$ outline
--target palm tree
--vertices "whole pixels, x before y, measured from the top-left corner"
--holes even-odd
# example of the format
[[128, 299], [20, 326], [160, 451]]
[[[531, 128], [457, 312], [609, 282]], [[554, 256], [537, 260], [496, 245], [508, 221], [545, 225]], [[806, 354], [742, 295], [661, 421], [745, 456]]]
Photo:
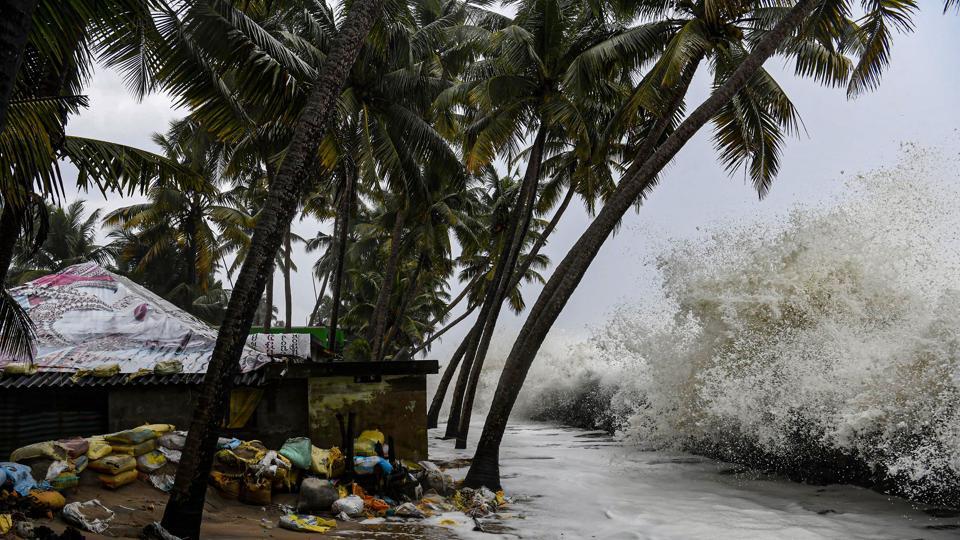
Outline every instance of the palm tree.
[[[617, 225], [624, 213], [653, 188], [660, 171], [701, 127], [713, 118], [721, 127], [730, 120], [726, 115], [731, 101], [743, 97], [742, 93], [757, 77], [765, 60], [778, 51], [797, 53], [799, 74], [814, 74], [829, 82], [838, 72], [829, 65], [810, 65], [811, 57], [802, 51], [798, 53], [801, 40], [793, 37], [799, 27], [814, 34], [814, 42], [830, 51], [831, 40], [839, 41], [850, 34], [832, 34], [825, 30], [852, 27], [843, 15], [849, 11], [844, 3], [799, 0], [794, 6], [773, 11], [774, 27], [757, 32], [757, 40], [749, 53], [744, 52], [735, 66], [718, 66], [722, 82], [711, 95], [680, 124], [653, 152], [647, 160], [638, 155], [632, 162], [641, 164], [630, 168], [597, 216], [558, 266], [536, 302], [511, 351], [501, 376], [474, 459], [465, 481], [468, 486], [499, 486], [498, 448], [511, 410], [527, 372], [544, 338], [605, 240]], [[855, 38], [862, 45], [860, 61], [850, 73], [849, 91], [853, 93], [874, 86], [886, 62], [886, 53], [889, 49], [890, 30], [883, 22], [906, 27], [914, 5], [909, 1], [867, 12]], [[750, 156], [754, 163], [750, 165], [751, 174], [764, 173], [765, 165], [755, 165], [766, 156]], [[726, 160], [732, 155], [726, 140], [720, 139], [721, 156]], [[768, 183], [755, 182], [758, 192], [765, 193]], [[725, 9], [732, 7], [724, 3], [713, 3]], [[682, 73], [687, 66], [682, 64], [676, 73]], [[819, 59], [834, 57], [830, 53]], [[759, 10], [755, 15], [767, 14]]]
[[[519, 195], [507, 222], [497, 267], [482, 303], [476, 325], [480, 330], [470, 333], [471, 343], [466, 347], [462, 368], [470, 374], [462, 404], [454, 402], [453, 407], [460, 410], [458, 425], [448, 427], [458, 433], [457, 448], [465, 447], [476, 387], [502, 305], [510, 291], [518, 266], [520, 250], [535, 212], [544, 162], [584, 128], [583, 96], [574, 94], [563, 78], [580, 55], [608, 39], [615, 28], [608, 22], [609, 14], [598, 15], [595, 10], [604, 7], [567, 0], [531, 0], [517, 3], [517, 16], [513, 19], [486, 13], [490, 47], [484, 60], [476, 63], [464, 74], [465, 81], [442, 94], [436, 106], [446, 110], [456, 105], [467, 110], [465, 131], [466, 165], [473, 171], [493, 160], [502, 147], [514, 158], [525, 157], [527, 163]], [[518, 146], [529, 132], [533, 141], [527, 151], [518, 153]], [[621, 77], [612, 71], [608, 76], [615, 85]]]
[[76, 200], [65, 208], [48, 205], [47, 212], [46, 237], [39, 249], [34, 250], [30, 242], [19, 241], [14, 258], [14, 264], [11, 270], [13, 284], [20, 284], [46, 274], [57, 272], [68, 266], [87, 261], [93, 261], [102, 265], [107, 263], [112, 255], [110, 249], [96, 244], [96, 236], [101, 215], [99, 208], [85, 217], [85, 201]]
[[165, 508], [162, 524], [169, 531], [181, 537], [198, 538], [208, 477], [216, 447], [220, 422], [226, 410], [229, 393], [238, 370], [238, 362], [276, 254], [303, 195], [301, 179], [311, 176], [310, 168], [333, 113], [338, 96], [371, 28], [380, 17], [383, 6], [381, 0], [360, 0], [353, 3], [312, 86], [307, 102], [293, 128], [293, 136], [277, 173], [271, 184], [246, 257], [237, 279], [200, 394], [170, 500]]

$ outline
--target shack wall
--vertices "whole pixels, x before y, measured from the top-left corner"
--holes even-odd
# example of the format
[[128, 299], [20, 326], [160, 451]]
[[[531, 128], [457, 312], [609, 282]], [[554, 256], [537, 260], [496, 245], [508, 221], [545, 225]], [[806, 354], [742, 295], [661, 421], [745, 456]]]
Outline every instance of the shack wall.
[[[168, 385], [152, 387], [118, 387], [111, 390], [109, 400], [109, 431], [118, 431], [146, 423], [173, 423], [180, 429], [188, 429], [200, 390], [200, 386], [184, 385]], [[264, 386], [264, 394], [254, 414], [242, 429], [223, 429], [223, 435], [236, 437], [246, 440], [255, 439], [261, 441], [270, 448], [279, 448], [288, 437], [302, 436], [307, 430], [307, 401], [306, 382], [301, 379], [281, 381]]]
[[339, 411], [346, 418], [351, 411], [356, 414], [355, 435], [366, 429], [378, 429], [386, 435], [394, 437], [398, 458], [417, 460], [428, 459], [426, 416], [426, 375], [386, 375], [374, 382], [365, 382], [364, 378], [344, 377], [311, 377], [308, 383], [309, 415], [309, 435], [314, 444], [322, 447], [341, 446], [341, 438], [336, 415]]

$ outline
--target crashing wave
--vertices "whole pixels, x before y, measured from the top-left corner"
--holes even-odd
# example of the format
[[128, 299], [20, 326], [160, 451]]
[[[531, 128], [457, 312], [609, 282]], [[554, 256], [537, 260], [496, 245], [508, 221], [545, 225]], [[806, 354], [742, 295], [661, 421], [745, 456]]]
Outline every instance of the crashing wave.
[[698, 239], [674, 242], [657, 260], [664, 300], [654, 307], [621, 307], [590, 341], [561, 352], [542, 352], [529, 394], [538, 399], [524, 401], [520, 412], [532, 417], [618, 430], [624, 437], [647, 448], [685, 448], [819, 482], [841, 481], [867, 484], [923, 500], [960, 505], [960, 291], [960, 208], [955, 177], [958, 161], [923, 149], [909, 148], [898, 166], [849, 180], [843, 199], [819, 208], [798, 208], [782, 221], [725, 225]]

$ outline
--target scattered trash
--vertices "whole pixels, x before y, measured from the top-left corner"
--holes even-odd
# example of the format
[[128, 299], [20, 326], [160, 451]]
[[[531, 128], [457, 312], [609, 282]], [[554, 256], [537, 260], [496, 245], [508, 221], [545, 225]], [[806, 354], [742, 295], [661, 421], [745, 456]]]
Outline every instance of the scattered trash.
[[343, 513], [351, 517], [355, 517], [361, 514], [364, 509], [364, 503], [361, 497], [354, 495], [349, 495], [349, 496], [338, 499], [332, 504], [331, 509], [334, 513]]
[[173, 487], [175, 480], [175, 476], [168, 474], [154, 474], [149, 477], [149, 482], [158, 489], [164, 492], [169, 492]]
[[445, 495], [452, 494], [455, 489], [454, 479], [451, 476], [442, 472], [434, 463], [427, 461], [422, 461], [418, 463], [422, 469], [421, 474], [421, 480], [427, 489], [434, 489], [438, 494]]
[[109, 524], [115, 517], [115, 513], [105, 506], [96, 499], [84, 502], [75, 502], [67, 504], [63, 508], [62, 516], [65, 521], [86, 531], [99, 534], [104, 532], [109, 528]]
[[217, 445], [218, 449], [227, 449], [232, 450], [238, 448], [243, 442], [236, 438], [219, 438]]
[[354, 458], [354, 469], [357, 475], [364, 475], [373, 474], [378, 466], [384, 474], [388, 475], [393, 472], [393, 468], [388, 460], [378, 456], [370, 456], [364, 457], [358, 456]]
[[158, 443], [160, 447], [178, 451], [182, 450], [186, 442], [186, 432], [173, 431], [162, 435], [158, 438]]
[[182, 451], [168, 448], [161, 445], [157, 450], [159, 452], [165, 457], [168, 462], [176, 464], [180, 462], [182, 455]]
[[0, 468], [4, 469], [6, 483], [12, 483], [14, 491], [21, 496], [28, 496], [32, 490], [38, 489], [43, 489], [49, 486], [44, 486], [45, 482], [38, 484], [32, 475], [31, 468], [18, 463], [4, 462], [0, 464]]
[[425, 513], [414, 504], [409, 502], [400, 505], [394, 510], [394, 514], [400, 517], [421, 519], [427, 517]]
[[148, 474], [157, 471], [166, 465], [167, 460], [164, 454], [155, 450], [136, 457], [137, 466], [135, 467], [140, 471]]
[[302, 514], [288, 514], [280, 517], [279, 527], [290, 530], [308, 532], [324, 533], [336, 527], [336, 521], [312, 515]]
[[152, 540], [183, 540], [180, 538], [170, 533], [158, 522], [153, 522], [144, 527], [141, 533], [141, 538]]

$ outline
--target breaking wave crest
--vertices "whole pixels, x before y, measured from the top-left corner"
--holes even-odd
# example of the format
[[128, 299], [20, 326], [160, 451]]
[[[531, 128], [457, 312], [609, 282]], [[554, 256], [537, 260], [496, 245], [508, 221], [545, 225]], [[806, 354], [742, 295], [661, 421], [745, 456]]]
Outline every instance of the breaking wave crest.
[[721, 225], [698, 239], [672, 242], [656, 259], [663, 299], [654, 306], [621, 306], [586, 343], [548, 345], [536, 361], [527, 392], [518, 412], [531, 417], [617, 431], [626, 439], [647, 448], [682, 448], [785, 473], [804, 480], [856, 482], [934, 502], [960, 505], [960, 290], [960, 204], [955, 181], [958, 161], [928, 150], [908, 148], [898, 166], [850, 179], [842, 198], [816, 208], [797, 208], [780, 221]]

